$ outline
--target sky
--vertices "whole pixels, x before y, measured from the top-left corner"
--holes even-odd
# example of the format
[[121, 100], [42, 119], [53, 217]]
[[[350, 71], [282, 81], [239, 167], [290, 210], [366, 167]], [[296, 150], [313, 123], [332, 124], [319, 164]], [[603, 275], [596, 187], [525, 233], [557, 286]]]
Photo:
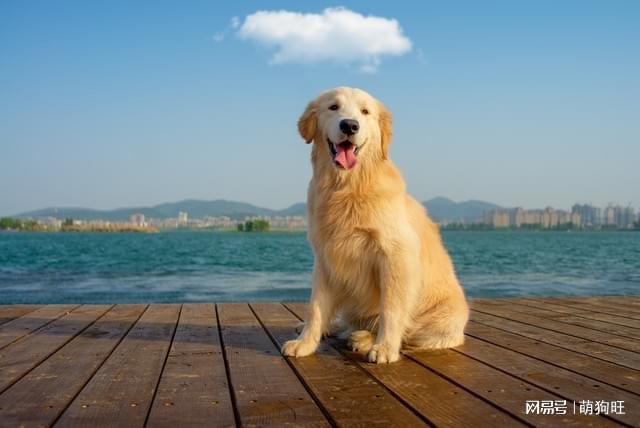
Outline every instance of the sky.
[[362, 88], [384, 102], [394, 115], [394, 139], [390, 154], [405, 176], [410, 193], [421, 201], [439, 195], [457, 200], [480, 199], [508, 206], [569, 208], [575, 202], [640, 206], [640, 2], [636, 1], [370, 2], [366, 1], [320, 2], [169, 2], [153, 1], [65, 2], [0, 2], [0, 216], [46, 207], [109, 208], [150, 205], [190, 198], [238, 200], [278, 209], [304, 200], [310, 175], [309, 148], [297, 134], [296, 122], [307, 102], [324, 89], [345, 85]]

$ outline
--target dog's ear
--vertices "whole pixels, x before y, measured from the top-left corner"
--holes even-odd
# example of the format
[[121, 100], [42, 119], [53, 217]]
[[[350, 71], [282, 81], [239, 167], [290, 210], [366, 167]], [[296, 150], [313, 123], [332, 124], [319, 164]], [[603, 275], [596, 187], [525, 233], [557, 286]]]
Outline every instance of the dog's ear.
[[315, 136], [317, 129], [317, 119], [316, 115], [317, 109], [317, 105], [315, 101], [311, 101], [307, 106], [304, 112], [298, 121], [298, 129], [300, 134], [307, 144], [312, 142]]
[[387, 108], [381, 103], [379, 103], [379, 125], [381, 137], [381, 144], [383, 157], [385, 160], [388, 156], [389, 147], [391, 143], [392, 137], [392, 118], [391, 114]]

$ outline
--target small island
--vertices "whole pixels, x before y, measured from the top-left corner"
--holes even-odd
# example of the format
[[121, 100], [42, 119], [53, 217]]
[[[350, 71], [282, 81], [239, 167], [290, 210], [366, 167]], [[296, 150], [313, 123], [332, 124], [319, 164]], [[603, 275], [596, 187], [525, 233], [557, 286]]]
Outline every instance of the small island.
[[268, 221], [260, 219], [253, 220], [248, 220], [243, 223], [237, 223], [237, 231], [242, 232], [266, 232], [270, 230], [270, 224]]

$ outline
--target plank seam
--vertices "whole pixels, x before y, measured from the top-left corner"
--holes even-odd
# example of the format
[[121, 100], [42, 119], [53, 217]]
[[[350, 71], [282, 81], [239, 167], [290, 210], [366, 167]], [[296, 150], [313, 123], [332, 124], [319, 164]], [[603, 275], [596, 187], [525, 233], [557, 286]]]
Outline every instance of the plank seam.
[[[640, 371], [638, 369], [613, 361], [608, 360], [589, 354], [583, 352], [570, 349], [553, 343], [547, 342], [542, 339], [532, 339], [532, 338], [519, 333], [519, 332], [493, 326], [494, 325], [486, 324], [477, 320], [470, 320], [473, 322], [484, 326], [493, 328], [509, 333], [533, 340], [537, 340], [544, 343], [563, 349], [581, 354], [585, 356], [603, 361], [633, 370]], [[600, 344], [604, 346], [608, 346], [609, 345]], [[578, 339], [586, 340], [582, 338], [578, 338]], [[564, 334], [563, 332], [558, 334]], [[631, 350], [627, 352], [632, 352]]]
[[[551, 311], [564, 316], [572, 316], [595, 322], [609, 324], [611, 328], [622, 327], [636, 329], [640, 329], [640, 327], [634, 327], [622, 324], [615, 323], [587, 317], [579, 314], [573, 313], [570, 314], [552, 309], [545, 308], [545, 310]], [[599, 328], [582, 326], [573, 322], [552, 318], [548, 318], [548, 316], [539, 315], [540, 317], [562, 323], [590, 329], [592, 330], [601, 332], [628, 339], [639, 340], [639, 337], [632, 337], [617, 333], [613, 333], [608, 331], [602, 330], [603, 327]], [[527, 308], [540, 309], [536, 306], [518, 302], [512, 302], [513, 305], [523, 306]], [[527, 314], [528, 315], [539, 316], [536, 314]], [[571, 308], [575, 310], [580, 308]]]
[[53, 420], [49, 426], [50, 427], [54, 426], [62, 416], [68, 408], [75, 400], [85, 388], [95, 375], [111, 356], [133, 328], [148, 309], [149, 305], [146, 305], [144, 309], [133, 323], [129, 327], [115, 345], [108, 353], [103, 360], [90, 375], [87, 379], [74, 395], [69, 400], [65, 408], [61, 410], [54, 420]]
[[180, 304], [178, 315], [176, 319], [172, 333], [171, 339], [160, 371], [154, 389], [147, 411], [143, 425], [145, 427], [147, 426], [148, 420], [156, 398], [161, 379], [165, 369], [166, 365], [174, 340], [178, 327], [180, 319], [182, 314], [183, 304]]
[[[0, 390], [0, 394], [4, 393], [16, 383], [22, 379], [56, 353], [62, 348], [99, 320], [107, 314], [115, 305], [112, 306], [90, 323], [84, 328], [78, 331], [67, 340], [59, 346], [57, 347], [24, 373], [21, 376], [10, 383], [7, 386]], [[83, 305], [78, 305], [79, 307]]]
[[35, 307], [20, 315], [0, 322], [0, 326], [19, 318], [30, 314], [35, 311], [44, 307], [45, 306], [37, 305]]
[[[560, 331], [538, 325], [532, 324], [531, 323], [513, 319], [506, 316], [496, 315], [490, 312], [486, 312], [478, 309], [473, 308], [472, 311], [478, 312], [482, 313], [486, 315], [490, 315], [509, 320], [550, 331], [557, 333], [563, 334], [574, 337], [580, 339], [601, 344], [607, 346], [628, 352], [639, 354], [639, 352], [618, 346], [603, 342], [600, 340], [596, 340]], [[624, 337], [620, 337], [624, 339], [628, 339], [630, 338]], [[593, 330], [602, 333], [604, 333], [598, 330]]]
[[237, 403], [236, 396], [231, 377], [230, 369], [228, 361], [227, 354], [222, 332], [222, 326], [220, 320], [218, 308], [218, 303], [214, 304], [217, 323], [218, 328], [218, 332], [222, 355], [226, 373], [227, 383], [233, 410], [235, 426], [237, 427], [241, 427], [241, 421], [238, 407]]
[[[334, 344], [331, 340], [325, 339], [331, 348], [332, 348], [345, 358], [350, 361], [360, 370], [365, 373], [366, 376], [373, 380], [383, 388], [394, 398], [421, 420], [425, 422], [427, 425], [435, 427], [436, 425], [425, 415], [414, 409], [412, 405], [405, 400], [398, 394], [390, 388], [382, 381], [364, 368], [361, 363], [350, 356], [344, 354], [342, 350], [336, 346]], [[288, 311], [301, 321], [305, 322], [301, 317], [284, 303], [281, 303]]]
[[[9, 346], [10, 346], [17, 342], [22, 340], [39, 331], [43, 329], [55, 321], [67, 315], [77, 309], [82, 305], [79, 304], [69, 310], [65, 313], [62, 314], [57, 317], [53, 318], [42, 325], [36, 329], [29, 332], [25, 334], [2, 346], [0, 346], [0, 350], [2, 350]], [[25, 314], [20, 317], [13, 319], [16, 320], [28, 314]]]
[[[599, 307], [603, 309], [607, 309], [611, 311], [615, 311], [616, 309], [621, 308], [630, 312], [635, 316], [630, 318], [637, 320], [640, 315], [640, 305], [636, 305], [628, 302], [621, 302], [618, 300], [612, 300], [608, 299], [604, 302], [600, 300], [594, 301], [590, 301], [588, 300], [582, 301], [575, 299], [567, 299], [573, 303], [581, 303]], [[640, 296], [632, 296], [618, 295], [616, 296], [594, 296], [597, 297], [611, 297], [618, 298], [627, 297], [636, 298]], [[617, 307], [611, 307], [610, 304], [615, 304]]]
[[[292, 363], [289, 358], [284, 357], [280, 354], [281, 358], [283, 358], [287, 364], [301, 383], [312, 399], [316, 404], [329, 423], [333, 427], [337, 427], [338, 425], [329, 412], [321, 403], [317, 396], [313, 392], [310, 387]], [[280, 353], [280, 348], [276, 339], [266, 327], [249, 302], [248, 304], [249, 308], [265, 332]]]
[[[610, 386], [623, 391], [636, 395], [640, 396], [640, 394], [636, 392], [631, 391], [624, 388], [596, 378], [594, 378], [584, 373], [579, 372], [573, 369], [562, 366], [550, 361], [544, 360], [540, 358], [526, 353], [513, 348], [508, 347], [491, 341], [490, 339], [486, 339], [480, 336], [470, 333], [464, 333], [467, 335], [476, 339], [507, 350], [512, 351], [519, 354], [559, 368], [565, 370], [572, 372], [584, 377]], [[583, 355], [585, 355], [578, 352], [561, 348], [551, 344], [546, 345], [557, 347], [556, 348], [565, 350], [565, 351]]]
[[[515, 374], [509, 372], [499, 367], [493, 365], [463, 352], [463, 351], [453, 348], [451, 350], [456, 352], [478, 362], [494, 369], [504, 374], [514, 378], [520, 381], [545, 391], [551, 394], [564, 399], [568, 401], [575, 401], [563, 393], [557, 390], [555, 391], [543, 386], [535, 384], [530, 381]], [[633, 428], [633, 426], [605, 414], [598, 415], [614, 422], [630, 428]]]
[[[636, 318], [625, 315], [618, 313], [613, 313], [614, 309], [600, 306], [596, 306], [598, 309], [587, 308], [581, 308], [578, 306], [573, 306], [564, 302], [567, 300], [560, 300], [552, 303], [554, 304], [565, 307], [569, 309], [575, 309], [592, 312], [594, 313], [608, 315], [619, 317], [634, 321], [640, 321], [640, 318]], [[531, 298], [520, 304], [525, 304], [529, 302], [534, 303], [534, 302], [545, 303], [550, 303], [543, 300], [539, 300], [536, 298]], [[569, 303], [579, 304], [583, 304], [592, 305], [591, 303], [568, 300]], [[617, 325], [620, 325], [633, 328], [640, 328], [640, 327], [633, 327], [623, 324], [614, 323], [610, 321], [601, 321]], [[608, 309], [609, 312], [600, 309]]]

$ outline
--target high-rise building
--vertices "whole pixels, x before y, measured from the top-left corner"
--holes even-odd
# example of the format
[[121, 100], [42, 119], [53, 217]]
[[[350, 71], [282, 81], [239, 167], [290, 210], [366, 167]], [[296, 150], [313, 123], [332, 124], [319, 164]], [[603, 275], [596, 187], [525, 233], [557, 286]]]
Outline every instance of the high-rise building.
[[617, 217], [617, 221], [616, 223], [618, 227], [623, 228], [632, 228], [635, 220], [635, 214], [634, 209], [630, 206], [624, 208], [619, 206], [619, 213]]
[[141, 213], [135, 213], [130, 216], [130, 223], [137, 226], [142, 227], [146, 226], [145, 215]]
[[577, 203], [573, 205], [571, 212], [579, 215], [581, 219], [581, 226], [592, 227], [598, 226], [602, 224], [601, 215], [601, 209], [594, 206], [590, 204], [579, 204]]
[[604, 210], [603, 218], [602, 221], [604, 225], [614, 225], [616, 220], [615, 209], [612, 205], [608, 205]]
[[178, 214], [178, 222], [177, 220], [178, 225], [186, 225], [188, 221], [188, 214], [189, 213], [180, 211]]

